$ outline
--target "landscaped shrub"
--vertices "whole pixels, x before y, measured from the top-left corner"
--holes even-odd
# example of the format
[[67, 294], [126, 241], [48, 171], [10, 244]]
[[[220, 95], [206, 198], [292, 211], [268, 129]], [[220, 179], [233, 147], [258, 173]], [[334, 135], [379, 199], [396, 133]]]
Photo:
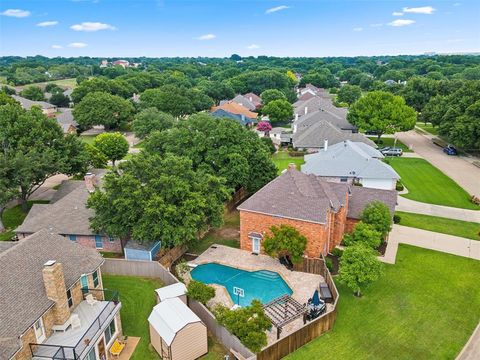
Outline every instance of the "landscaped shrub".
[[332, 259], [327, 257], [326, 259], [325, 257], [325, 264], [329, 271], [332, 272], [333, 270], [333, 261]]
[[201, 282], [196, 281], [191, 279], [187, 287], [187, 295], [193, 299], [205, 304], [211, 299], [215, 296], [215, 289], [212, 287]]
[[273, 226], [270, 228], [271, 234], [266, 235], [263, 244], [266, 253], [272, 257], [278, 257], [282, 253], [286, 253], [290, 256], [293, 263], [297, 263], [301, 261], [305, 250], [307, 241], [306, 237], [299, 233], [297, 229], [291, 226], [283, 224], [279, 226]]
[[403, 191], [404, 189], [404, 185], [399, 181], [397, 181], [396, 186], [396, 190], [399, 191]]
[[346, 246], [352, 246], [360, 243], [365, 245], [373, 249], [377, 248], [382, 243], [383, 237], [381, 232], [376, 230], [372, 225], [361, 222], [356, 224], [356, 226], [351, 234], [345, 234], [343, 241]]
[[338, 258], [342, 258], [341, 257], [343, 254], [344, 250], [343, 250], [339, 248], [334, 248], [331, 252], [332, 255]]
[[380, 232], [384, 237], [390, 232], [392, 224], [392, 217], [389, 209], [383, 202], [377, 201], [373, 201], [366, 206], [363, 211], [361, 217], [362, 222], [366, 224], [370, 224], [375, 230]]
[[263, 137], [259, 139], [266, 145], [271, 154], [274, 154], [276, 151], [277, 150], [271, 138], [269, 137]]
[[399, 224], [401, 220], [401, 216], [397, 214], [396, 213], [393, 217], [393, 220], [394, 224]]
[[255, 353], [259, 352], [263, 347], [267, 345], [267, 337], [265, 331], [271, 327], [271, 322], [264, 312], [262, 303], [257, 300], [253, 300], [250, 306], [239, 308], [235, 310], [231, 310], [222, 305], [217, 306], [213, 311], [219, 323], [228, 329], [233, 335], [237, 336], [242, 343], [248, 348]]

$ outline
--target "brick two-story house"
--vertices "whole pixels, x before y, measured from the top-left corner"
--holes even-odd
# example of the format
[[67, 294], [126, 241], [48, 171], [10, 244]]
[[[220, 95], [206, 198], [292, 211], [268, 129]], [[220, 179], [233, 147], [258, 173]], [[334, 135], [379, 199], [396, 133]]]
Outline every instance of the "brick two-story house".
[[50, 204], [34, 204], [24, 221], [15, 231], [19, 239], [21, 239], [42, 229], [51, 229], [57, 233], [67, 238], [84, 246], [108, 252], [122, 253], [122, 244], [120, 239], [115, 238], [95, 232], [90, 226], [90, 219], [94, 214], [94, 210], [87, 208], [87, 201], [90, 193], [94, 191], [99, 178], [101, 174], [96, 175], [91, 173], [86, 175], [85, 181], [68, 180], [64, 182], [52, 199]]
[[[111, 359], [109, 349], [122, 331], [120, 316], [121, 305], [115, 292], [103, 289], [100, 267], [105, 261], [97, 251], [83, 247], [47, 230], [44, 229], [20, 241], [8, 243], [8, 246], [0, 247], [0, 295], [0, 359], [13, 360], [46, 359], [85, 359], [92, 360]], [[88, 295], [93, 295], [93, 301], [86, 301]]]
[[380, 201], [385, 203], [389, 208], [393, 217], [397, 195], [395, 191], [364, 188], [343, 183], [328, 182], [317, 176], [301, 173], [291, 166], [287, 171], [266, 185], [238, 207], [240, 214], [240, 248], [255, 253], [262, 253], [262, 238], [268, 233], [271, 226], [285, 224], [294, 227], [308, 239], [305, 254], [309, 257], [317, 257], [321, 254], [325, 255], [341, 242], [344, 234], [352, 231], [355, 223], [359, 221], [362, 212], [366, 205], [373, 201]]

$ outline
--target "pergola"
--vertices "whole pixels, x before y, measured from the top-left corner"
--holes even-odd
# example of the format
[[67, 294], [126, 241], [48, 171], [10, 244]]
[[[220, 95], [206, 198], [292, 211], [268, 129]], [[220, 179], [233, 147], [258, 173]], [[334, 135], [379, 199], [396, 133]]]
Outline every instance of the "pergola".
[[[304, 315], [308, 311], [305, 305], [300, 303], [294, 299], [289, 295], [284, 295], [271, 301], [263, 306], [265, 313], [270, 319], [272, 323], [277, 329], [277, 339], [279, 339], [282, 331], [283, 326], [291, 322]], [[304, 325], [306, 321], [304, 316]]]

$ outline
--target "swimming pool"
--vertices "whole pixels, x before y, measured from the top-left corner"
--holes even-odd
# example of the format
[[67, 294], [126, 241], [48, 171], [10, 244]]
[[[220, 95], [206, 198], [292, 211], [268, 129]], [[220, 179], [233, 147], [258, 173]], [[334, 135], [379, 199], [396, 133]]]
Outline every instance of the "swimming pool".
[[[264, 304], [276, 298], [286, 294], [291, 295], [293, 291], [289, 287], [278, 273], [266, 270], [252, 271], [252, 272], [239, 269], [215, 263], [209, 263], [196, 266], [191, 272], [192, 279], [208, 284], [217, 284], [225, 287], [234, 303], [243, 306], [248, 306], [253, 299], [258, 299]], [[244, 290], [244, 296], [240, 297], [234, 293], [234, 287], [240, 288]]]

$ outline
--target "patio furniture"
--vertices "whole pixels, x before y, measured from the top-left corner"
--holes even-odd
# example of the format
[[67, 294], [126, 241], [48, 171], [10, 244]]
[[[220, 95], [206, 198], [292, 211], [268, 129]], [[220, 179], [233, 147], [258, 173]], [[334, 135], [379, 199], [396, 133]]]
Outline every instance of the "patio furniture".
[[293, 264], [289, 258], [288, 255], [286, 255], [279, 258], [280, 263], [286, 267], [287, 269], [292, 270], [293, 270]]
[[68, 329], [71, 324], [71, 318], [69, 318], [64, 324], [58, 325], [53, 325], [52, 328], [53, 332], [64, 332]]
[[110, 353], [118, 358], [121, 353], [126, 345], [127, 344], [120, 342], [117, 338], [110, 349]]
[[333, 303], [334, 300], [331, 292], [327, 284], [325, 283], [320, 283], [320, 297], [327, 303]]
[[80, 318], [78, 314], [72, 314], [69, 320], [70, 320], [72, 328], [73, 329], [81, 328], [81, 322]]
[[98, 303], [98, 300], [91, 294], [87, 294], [85, 300], [86, 298], [87, 303], [92, 306]]
[[310, 321], [315, 319], [321, 315], [326, 311], [326, 305], [324, 301], [319, 298], [319, 295], [318, 290], [315, 290], [313, 297], [308, 300], [307, 307], [306, 319]]

